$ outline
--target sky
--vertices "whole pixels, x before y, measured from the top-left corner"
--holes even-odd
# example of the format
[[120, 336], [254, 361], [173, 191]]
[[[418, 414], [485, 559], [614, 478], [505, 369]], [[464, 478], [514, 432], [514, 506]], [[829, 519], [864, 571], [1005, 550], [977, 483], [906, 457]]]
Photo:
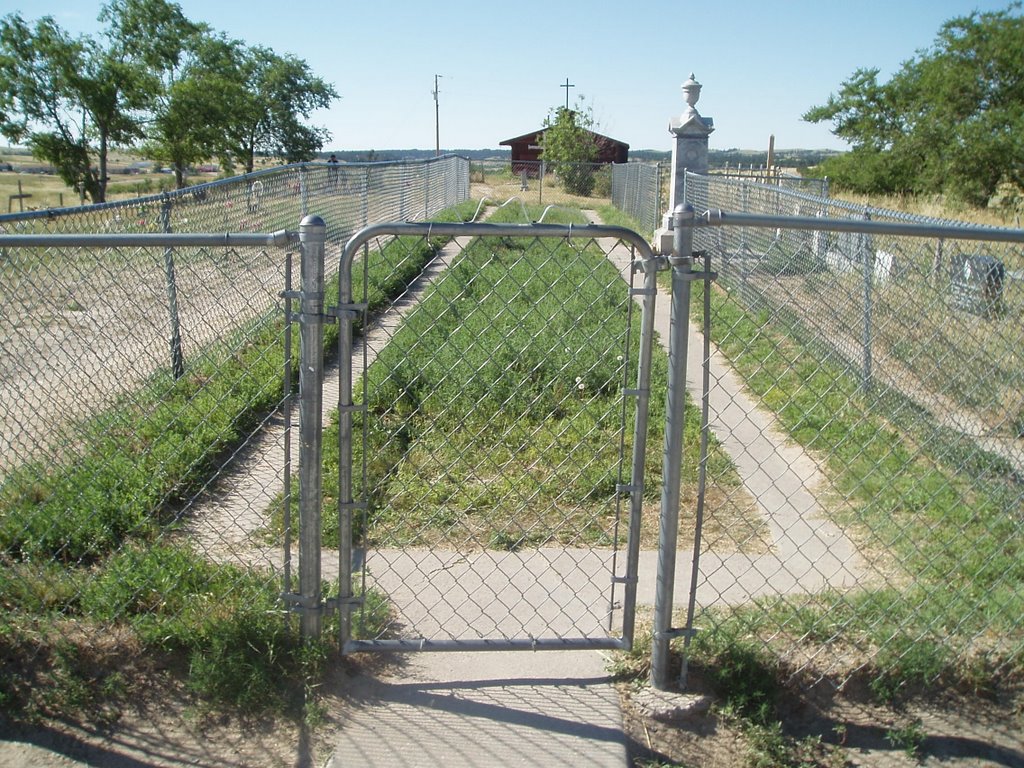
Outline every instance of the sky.
[[[592, 110], [596, 130], [639, 149], [671, 150], [668, 122], [685, 108], [680, 86], [692, 72], [703, 88], [697, 110], [714, 121], [711, 149], [766, 149], [773, 134], [776, 149], [847, 149], [826, 124], [808, 124], [800, 116], [810, 108], [824, 103], [858, 67], [878, 68], [883, 81], [918, 52], [931, 46], [942, 23], [957, 16], [1007, 9], [1010, 0], [705, 0], [634, 0], [628, 3], [582, 0], [491, 2], [484, 0], [380, 0], [356, 3], [349, 0], [177, 0], [185, 15], [239, 40], [304, 59], [315, 74], [331, 84], [342, 98], [311, 116], [310, 122], [331, 132], [325, 150], [432, 149], [438, 131], [442, 150], [495, 148], [501, 141], [538, 130], [551, 109], [580, 101]], [[29, 22], [47, 14], [71, 34], [102, 34], [97, 17], [106, 0], [0, 0], [0, 16], [17, 11]], [[435, 74], [439, 88], [435, 105]]]

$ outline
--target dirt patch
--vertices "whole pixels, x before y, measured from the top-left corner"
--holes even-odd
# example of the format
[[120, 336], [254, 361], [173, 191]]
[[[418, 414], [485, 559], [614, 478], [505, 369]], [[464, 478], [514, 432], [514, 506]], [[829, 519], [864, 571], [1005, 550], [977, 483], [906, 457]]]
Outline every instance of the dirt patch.
[[688, 691], [709, 697], [709, 708], [667, 720], [645, 707], [643, 691], [647, 684], [624, 683], [619, 685], [626, 735], [636, 747], [632, 766], [686, 766], [690, 768], [791, 765], [803, 768], [839, 768], [844, 765], [889, 768], [918, 765], [969, 768], [1024, 766], [1024, 692], [1018, 687], [987, 695], [964, 694], [945, 690], [924, 691], [895, 705], [878, 704], [867, 693], [865, 685], [854, 682], [841, 691], [825, 679], [812, 686], [793, 685], [780, 694], [769, 726], [755, 726], [731, 714], [699, 676], [691, 674]]

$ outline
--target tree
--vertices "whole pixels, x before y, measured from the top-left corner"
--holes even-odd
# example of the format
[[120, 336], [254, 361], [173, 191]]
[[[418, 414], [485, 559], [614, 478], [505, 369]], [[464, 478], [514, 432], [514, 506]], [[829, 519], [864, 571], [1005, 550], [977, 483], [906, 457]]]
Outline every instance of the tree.
[[[104, 202], [107, 177], [107, 150], [112, 143], [129, 142], [138, 135], [138, 128], [130, 113], [144, 103], [144, 80], [112, 50], [102, 48], [89, 37], [72, 39], [49, 17], [42, 18], [31, 28], [16, 12], [0, 20], [0, 131], [9, 141], [27, 144], [35, 157], [53, 164], [64, 181], [97, 202]], [[93, 166], [90, 141], [94, 137], [97, 143], [97, 167]]]
[[36, 157], [53, 164], [64, 181], [98, 203], [106, 200], [108, 152], [114, 146], [135, 146], [143, 138], [143, 152], [174, 167], [178, 187], [183, 186], [185, 169], [197, 162], [218, 155], [227, 167], [239, 161], [249, 173], [256, 152], [277, 153], [289, 161], [311, 160], [329, 136], [326, 131], [303, 123], [314, 109], [327, 107], [337, 95], [332, 86], [313, 75], [304, 61], [213, 35], [207, 26], [188, 21], [177, 4], [163, 0], [111, 0], [99, 17], [107, 25], [103, 36], [71, 38], [48, 16], [29, 26], [17, 12], [0, 19], [0, 133], [14, 143], [27, 145]]
[[187, 167], [215, 155], [221, 120], [216, 85], [210, 72], [217, 69], [215, 50], [217, 43], [206, 25], [195, 23], [186, 18], [179, 6], [166, 0], [114, 0], [102, 11], [100, 19], [109, 22], [108, 35], [151, 76], [151, 97], [145, 122], [145, 140], [141, 149], [145, 156], [169, 165], [174, 172], [177, 188], [184, 186]]
[[803, 117], [810, 122], [832, 121], [834, 133], [853, 145], [850, 154], [828, 160], [821, 169], [838, 183], [865, 192], [943, 193], [983, 206], [1004, 182], [1024, 189], [1024, 58], [1024, 19], [1018, 14], [1020, 2], [1004, 10], [951, 19], [942, 26], [932, 47], [904, 63], [887, 83], [878, 83], [878, 69], [858, 69], [824, 105], [811, 108]]
[[553, 166], [567, 193], [589, 196], [594, 186], [593, 168], [589, 167], [599, 156], [592, 129], [594, 121], [591, 108], [583, 106], [582, 102], [578, 102], [575, 110], [559, 107], [552, 110], [544, 122], [544, 131], [541, 140], [541, 159]]
[[130, 146], [143, 136], [145, 120], [162, 89], [164, 73], [174, 69], [180, 56], [182, 41], [198, 29], [184, 18], [177, 6], [161, 0], [114, 0], [99, 16], [107, 25], [102, 44], [88, 35], [72, 39], [49, 17], [43, 17], [32, 28], [16, 13], [0, 21], [0, 132], [13, 142], [27, 144], [35, 156], [54, 165], [62, 179], [95, 202], [105, 202], [108, 176], [107, 157], [112, 146]]
[[225, 79], [223, 92], [225, 115], [223, 154], [228, 164], [242, 164], [245, 173], [253, 172], [255, 154], [262, 153], [282, 156], [288, 163], [313, 159], [331, 135], [325, 129], [309, 126], [303, 123], [315, 109], [328, 107], [337, 94], [332, 85], [313, 75], [306, 62], [291, 56], [280, 56], [263, 47], [247, 48], [236, 42], [233, 53], [234, 69]]
[[234, 54], [240, 43], [211, 35], [205, 27], [201, 27], [186, 38], [176, 67], [167, 70], [146, 131], [146, 137], [141, 149], [145, 156], [170, 166], [174, 173], [177, 188], [184, 186], [187, 168], [226, 152], [225, 132], [232, 119], [229, 110], [230, 99], [236, 88], [238, 63]]

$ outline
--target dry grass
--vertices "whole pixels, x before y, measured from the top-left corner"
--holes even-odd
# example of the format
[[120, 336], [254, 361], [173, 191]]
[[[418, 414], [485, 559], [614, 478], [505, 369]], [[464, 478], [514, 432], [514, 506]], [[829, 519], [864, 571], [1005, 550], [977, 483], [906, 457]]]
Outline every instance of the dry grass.
[[953, 203], [941, 196], [917, 197], [902, 195], [867, 195], [845, 192], [836, 192], [832, 196], [837, 199], [860, 205], [899, 211], [905, 213], [938, 218], [953, 219], [980, 225], [1020, 228], [1024, 217], [1024, 210], [1010, 206], [1006, 207], [981, 209]]

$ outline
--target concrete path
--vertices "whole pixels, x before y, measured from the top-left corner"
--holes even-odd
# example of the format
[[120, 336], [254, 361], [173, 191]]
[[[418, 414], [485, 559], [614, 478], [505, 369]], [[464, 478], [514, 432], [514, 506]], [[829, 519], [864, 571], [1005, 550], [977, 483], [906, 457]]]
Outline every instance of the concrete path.
[[[853, 543], [823, 512], [816, 497], [828, 491], [829, 484], [812, 457], [782, 434], [773, 415], [758, 406], [722, 354], [711, 344], [709, 357], [709, 427], [733, 462], [745, 488], [754, 499], [771, 532], [771, 551], [763, 555], [706, 551], [701, 554], [701, 574], [697, 586], [697, 605], [738, 604], [760, 596], [816, 592], [827, 587], [843, 588], [856, 584], [864, 569]], [[688, 336], [687, 385], [693, 402], [700, 404], [705, 337], [691, 322]], [[662, 347], [668, 350], [671, 295], [659, 287], [654, 324]], [[613, 239], [599, 243], [625, 280], [629, 281], [630, 250]], [[686, 605], [690, 583], [691, 559], [677, 557], [675, 605]], [[641, 555], [641, 600], [651, 592], [647, 583], [656, 553], [648, 552]], [[601, 223], [594, 211], [583, 212], [595, 223]], [[652, 412], [663, 405], [652, 402]], [[684, 509], [681, 515], [693, 513]]]
[[333, 768], [416, 766], [521, 766], [626, 768], [627, 751], [617, 693], [607, 679], [605, 659], [596, 651], [542, 652], [428, 653], [409, 657], [401, 668], [382, 677], [357, 677], [352, 680], [349, 708], [329, 765]]
[[[414, 653], [379, 674], [351, 679], [350, 708], [337, 740], [331, 766], [437, 765], [452, 766], [559, 765], [626, 766], [628, 750], [605, 656], [599, 651]], [[711, 353], [711, 427], [732, 458], [745, 486], [756, 500], [773, 537], [766, 555], [704, 552], [697, 604], [742, 603], [756, 596], [815, 591], [854, 584], [859, 568], [854, 546], [823, 513], [814, 497], [826, 484], [813, 460], [781, 436], [769, 415], [757, 408], [722, 357]], [[435, 591], [433, 617], [442, 621], [487, 617], [499, 635], [507, 629], [501, 622], [521, 622], [517, 629], [529, 633], [535, 628], [506, 602], [505, 588], [521, 591], [507, 573], [518, 572], [557, 612], [543, 619], [548, 632], [562, 620], [573, 633], [598, 624], [605, 596], [591, 584], [573, 582], [582, 575], [608, 571], [608, 551], [551, 549], [479, 557], [484, 565], [465, 569], [466, 553], [438, 551], [379, 550], [368, 553], [370, 572], [386, 573], [381, 584], [409, 624], [425, 620], [421, 606]], [[270, 423], [261, 436], [193, 512], [192, 537], [220, 557], [281, 565], [281, 551], [253, 545], [252, 532], [264, 523], [269, 490], [280, 487], [283, 430]], [[370, 361], [427, 284], [441, 274], [462, 247], [449, 245], [402, 302], [403, 307], [366, 338]], [[643, 552], [640, 564], [639, 603], [653, 604], [657, 553]], [[703, 337], [691, 329], [688, 386], [698, 402]], [[679, 607], [687, 602], [691, 564], [689, 552], [677, 557], [675, 601]], [[656, 323], [662, 345], [668, 344], [669, 299], [659, 295]], [[612, 241], [601, 244], [621, 270], [629, 269], [629, 253]], [[323, 552], [324, 579], [337, 577], [337, 553]], [[325, 391], [325, 417], [337, 401], [336, 389]], [[570, 569], [535, 569], [545, 562], [571, 562]], [[452, 598], [453, 592], [467, 596], [489, 594], [494, 600]], [[374, 569], [374, 559], [386, 559], [389, 567]], [[444, 583], [430, 577], [442, 570]]]

